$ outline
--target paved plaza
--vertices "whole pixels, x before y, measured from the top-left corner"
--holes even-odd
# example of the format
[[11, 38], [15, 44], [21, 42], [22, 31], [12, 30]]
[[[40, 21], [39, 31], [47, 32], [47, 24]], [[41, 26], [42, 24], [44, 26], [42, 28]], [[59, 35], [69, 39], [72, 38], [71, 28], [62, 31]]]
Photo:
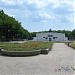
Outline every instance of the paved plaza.
[[46, 55], [42, 54], [36, 56], [28, 57], [11, 57], [1, 56], [0, 54], [0, 75], [74, 75], [75, 65], [74, 66], [75, 62], [75, 58], [74, 53], [75, 50], [74, 50], [63, 43], [54, 43], [52, 50], [49, 52], [50, 53]]

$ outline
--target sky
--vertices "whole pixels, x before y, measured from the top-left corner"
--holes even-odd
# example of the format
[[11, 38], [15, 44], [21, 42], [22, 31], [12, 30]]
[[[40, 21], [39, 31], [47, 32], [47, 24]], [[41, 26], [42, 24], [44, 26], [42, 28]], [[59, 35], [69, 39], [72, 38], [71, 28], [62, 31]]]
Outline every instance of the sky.
[[74, 21], [75, 13], [74, 11], [75, 9], [74, 10], [75, 5], [75, 1], [73, 0], [0, 0], [0, 10], [4, 10], [4, 12], [10, 16], [13, 16], [15, 18], [20, 22], [21, 22], [22, 26], [23, 27], [29, 31], [30, 32], [46, 31], [50, 30], [48, 29], [57, 30], [73, 30], [75, 27]]

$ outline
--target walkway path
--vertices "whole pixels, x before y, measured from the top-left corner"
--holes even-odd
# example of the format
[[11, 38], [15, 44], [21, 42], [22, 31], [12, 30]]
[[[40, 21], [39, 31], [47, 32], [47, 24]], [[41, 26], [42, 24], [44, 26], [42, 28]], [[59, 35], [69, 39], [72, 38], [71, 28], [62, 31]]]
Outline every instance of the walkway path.
[[52, 49], [52, 51], [50, 51], [48, 55], [41, 55], [29, 57], [10, 57], [0, 56], [0, 75], [74, 75], [74, 70], [73, 70], [75, 65], [74, 64], [74, 50], [72, 48], [68, 47], [63, 43], [55, 43]]

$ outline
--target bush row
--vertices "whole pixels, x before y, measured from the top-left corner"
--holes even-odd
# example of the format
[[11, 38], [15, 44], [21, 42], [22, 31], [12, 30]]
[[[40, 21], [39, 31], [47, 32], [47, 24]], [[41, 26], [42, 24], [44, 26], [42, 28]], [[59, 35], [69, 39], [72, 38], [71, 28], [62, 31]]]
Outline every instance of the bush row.
[[30, 51], [9, 51], [2, 49], [1, 50], [1, 55], [8, 56], [32, 56], [42, 54], [48, 54], [51, 49], [51, 48], [47, 49], [42, 49]]

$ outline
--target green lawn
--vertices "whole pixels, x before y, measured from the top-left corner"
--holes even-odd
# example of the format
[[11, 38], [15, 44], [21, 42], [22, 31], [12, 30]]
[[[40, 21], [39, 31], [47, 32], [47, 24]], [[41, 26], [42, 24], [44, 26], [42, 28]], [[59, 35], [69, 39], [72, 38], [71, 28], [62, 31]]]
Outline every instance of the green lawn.
[[[73, 47], [71, 48], [75, 49], [75, 41], [73, 42], [71, 42], [69, 43], [70, 47]], [[68, 46], [68, 43], [64, 43], [67, 44]]]
[[75, 49], [75, 42], [73, 43], [71, 43], [70, 46]]
[[2, 42], [0, 42], [0, 48], [4, 49], [8, 51], [29, 51], [33, 50], [44, 49], [51, 48], [53, 44], [54, 43], [48, 42], [31, 42], [19, 43], [10, 43], [6, 42], [8, 43]]

